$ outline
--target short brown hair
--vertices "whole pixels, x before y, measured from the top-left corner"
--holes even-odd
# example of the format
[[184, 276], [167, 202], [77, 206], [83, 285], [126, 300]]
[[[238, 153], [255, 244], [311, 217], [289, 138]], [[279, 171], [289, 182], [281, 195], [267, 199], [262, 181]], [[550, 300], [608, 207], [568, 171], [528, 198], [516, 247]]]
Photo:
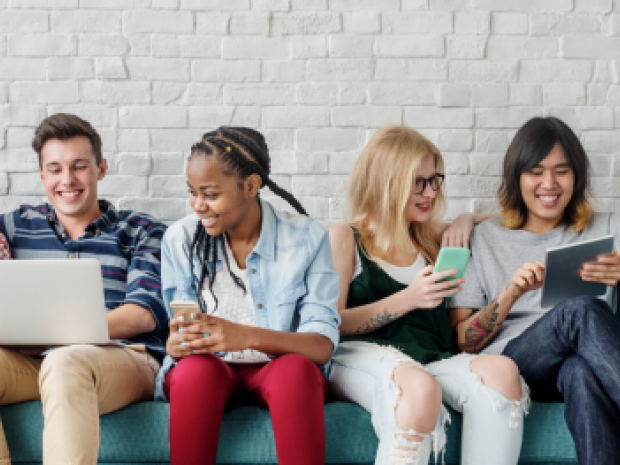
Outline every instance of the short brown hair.
[[41, 155], [41, 151], [46, 142], [53, 139], [65, 140], [80, 136], [88, 138], [91, 144], [98, 167], [102, 159], [102, 144], [100, 136], [90, 123], [73, 114], [58, 113], [48, 117], [42, 121], [35, 131], [34, 137], [32, 143], [33, 150], [38, 154], [39, 166], [42, 166]]

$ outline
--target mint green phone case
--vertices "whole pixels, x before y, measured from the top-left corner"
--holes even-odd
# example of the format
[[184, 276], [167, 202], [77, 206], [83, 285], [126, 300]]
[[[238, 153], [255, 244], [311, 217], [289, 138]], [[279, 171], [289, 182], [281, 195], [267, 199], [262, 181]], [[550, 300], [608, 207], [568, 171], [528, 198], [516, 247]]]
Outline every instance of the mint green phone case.
[[[438, 281], [439, 282], [460, 278], [463, 276], [466, 266], [471, 254], [470, 249], [461, 247], [443, 247], [439, 252], [433, 272], [438, 272], [453, 269], [458, 269], [458, 274], [452, 276]], [[452, 298], [455, 294], [448, 296]]]

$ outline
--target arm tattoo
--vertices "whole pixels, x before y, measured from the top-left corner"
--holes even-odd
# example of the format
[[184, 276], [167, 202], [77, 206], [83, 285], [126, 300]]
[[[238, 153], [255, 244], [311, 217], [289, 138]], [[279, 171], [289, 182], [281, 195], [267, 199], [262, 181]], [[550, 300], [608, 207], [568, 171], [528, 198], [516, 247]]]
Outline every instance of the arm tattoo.
[[498, 316], [497, 308], [499, 307], [498, 298], [496, 298], [488, 305], [480, 310], [474, 319], [470, 323], [465, 333], [465, 342], [460, 344], [461, 350], [468, 351], [472, 351], [482, 344], [495, 329]]
[[355, 330], [349, 331], [342, 331], [342, 336], [355, 335], [360, 335], [364, 334], [369, 333], [382, 327], [393, 321], [399, 317], [398, 313], [390, 313], [385, 308], [382, 314], [378, 314], [374, 317], [372, 317], [361, 326]]

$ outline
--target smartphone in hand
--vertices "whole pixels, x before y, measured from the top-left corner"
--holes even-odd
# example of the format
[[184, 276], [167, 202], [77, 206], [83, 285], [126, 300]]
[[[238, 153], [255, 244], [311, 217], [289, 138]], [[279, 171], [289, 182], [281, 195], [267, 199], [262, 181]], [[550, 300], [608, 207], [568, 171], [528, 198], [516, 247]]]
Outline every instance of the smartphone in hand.
[[[444, 247], [441, 248], [437, 258], [433, 272], [439, 272], [451, 269], [457, 269], [459, 273], [443, 279], [437, 282], [446, 281], [463, 277], [466, 267], [471, 254], [470, 249], [461, 247]], [[455, 294], [448, 296], [452, 298]]]
[[171, 301], [170, 304], [171, 309], [174, 318], [182, 317], [181, 325], [188, 325], [194, 323], [194, 321], [191, 317], [191, 314], [197, 314], [201, 313], [200, 308], [196, 302], [190, 301]]

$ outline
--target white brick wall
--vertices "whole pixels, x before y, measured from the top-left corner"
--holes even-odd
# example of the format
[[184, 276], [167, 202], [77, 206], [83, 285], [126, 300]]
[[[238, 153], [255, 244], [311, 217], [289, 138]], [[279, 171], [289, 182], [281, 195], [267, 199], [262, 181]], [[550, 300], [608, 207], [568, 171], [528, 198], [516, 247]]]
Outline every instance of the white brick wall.
[[620, 210], [620, 0], [0, 0], [0, 211], [40, 201], [44, 194], [38, 182], [36, 156], [29, 147], [33, 130], [45, 116], [61, 111], [76, 113], [92, 122], [102, 135], [111, 173], [101, 185], [101, 196], [108, 196], [121, 207], [148, 211], [170, 222], [188, 211], [184, 173], [188, 149], [203, 133], [220, 125], [248, 125], [262, 130], [271, 149], [274, 179], [294, 193], [313, 216], [327, 223], [341, 218], [348, 177], [362, 147], [376, 129], [387, 123], [407, 124], [419, 129], [436, 143], [445, 155], [450, 218], [462, 211], [493, 211], [504, 152], [518, 127], [535, 115], [552, 115], [562, 118], [577, 132], [591, 156], [595, 189], [605, 208]]

